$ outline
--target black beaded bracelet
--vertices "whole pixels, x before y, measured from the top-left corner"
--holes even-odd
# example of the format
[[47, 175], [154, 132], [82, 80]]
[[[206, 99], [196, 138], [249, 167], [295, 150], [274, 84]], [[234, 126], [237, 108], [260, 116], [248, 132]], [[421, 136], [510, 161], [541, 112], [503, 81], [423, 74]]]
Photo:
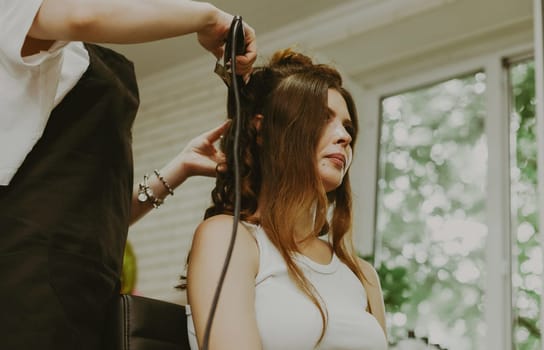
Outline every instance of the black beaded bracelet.
[[157, 169], [156, 170], [155, 168], [154, 173], [164, 186], [166, 188], [170, 195], [174, 196], [174, 191], [164, 178], [161, 175]]

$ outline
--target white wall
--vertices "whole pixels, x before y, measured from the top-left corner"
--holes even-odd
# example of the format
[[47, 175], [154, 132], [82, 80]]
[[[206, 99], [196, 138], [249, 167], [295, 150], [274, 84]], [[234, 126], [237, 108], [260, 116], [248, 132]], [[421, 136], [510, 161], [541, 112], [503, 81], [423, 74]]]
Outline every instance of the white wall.
[[[225, 111], [226, 87], [217, 76], [211, 74], [214, 62], [210, 61], [208, 66], [196, 67], [188, 65], [171, 69], [142, 81], [140, 85], [141, 105], [133, 131], [135, 166], [135, 183], [140, 181], [145, 173], [152, 174], [154, 168], [159, 169], [180, 151], [191, 138], [224, 121]], [[133, 246], [137, 258], [138, 268], [138, 281], [136, 289], [142, 295], [178, 302], [184, 302], [184, 294], [172, 288], [178, 283], [178, 277], [183, 271], [186, 257], [193, 231], [202, 218], [204, 211], [211, 202], [210, 195], [214, 182], [211, 178], [191, 178], [183, 185], [176, 190], [174, 196], [169, 196], [164, 205], [149, 214], [131, 227], [128, 239]]]

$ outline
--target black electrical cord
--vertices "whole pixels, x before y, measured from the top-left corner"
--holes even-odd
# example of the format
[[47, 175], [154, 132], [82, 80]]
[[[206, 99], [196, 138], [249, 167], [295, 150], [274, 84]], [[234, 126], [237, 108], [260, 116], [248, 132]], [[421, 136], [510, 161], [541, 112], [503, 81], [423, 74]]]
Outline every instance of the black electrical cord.
[[239, 140], [241, 120], [240, 86], [243, 82], [242, 78], [236, 75], [236, 56], [245, 53], [245, 44], [242, 18], [239, 16], [235, 16], [232, 21], [229, 33], [225, 47], [224, 63], [225, 67], [230, 59], [230, 84], [229, 88], [232, 91], [235, 103], [235, 119], [234, 123], [235, 131], [233, 143], [234, 168], [235, 186], [235, 197], [233, 219], [233, 224], [230, 242], [222, 270], [214, 295], [206, 325], [202, 346], [202, 350], [208, 350], [210, 334], [213, 321], [223, 284], [230, 262], [237, 234], [237, 230], [240, 217], [241, 191], [239, 163]]

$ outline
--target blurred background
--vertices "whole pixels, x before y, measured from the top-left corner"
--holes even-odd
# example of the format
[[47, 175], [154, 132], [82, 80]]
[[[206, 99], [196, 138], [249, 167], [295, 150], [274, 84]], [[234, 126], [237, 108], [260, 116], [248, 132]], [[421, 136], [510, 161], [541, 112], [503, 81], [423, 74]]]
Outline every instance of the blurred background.
[[[518, 350], [542, 349], [541, 331], [542, 255], [538, 219], [535, 72], [532, 0], [288, 0], [261, 1], [239, 0], [213, 1], [220, 8], [241, 16], [256, 29], [262, 61], [279, 48], [296, 47], [320, 62], [335, 65], [343, 74], [347, 86], [357, 101], [361, 130], [351, 177], [355, 196], [355, 238], [359, 254], [374, 263], [382, 280], [392, 349], [437, 348], [455, 350], [471, 349]], [[216, 60], [197, 44], [195, 35], [145, 44], [123, 46], [111, 45], [135, 63], [140, 86], [141, 106], [134, 128], [135, 182], [173, 157], [191, 138], [225, 120], [226, 87], [212, 72]], [[166, 204], [131, 227], [125, 263], [124, 291], [184, 304], [185, 294], [174, 289], [184, 271], [193, 231], [209, 205], [213, 179], [194, 178], [178, 189]]]

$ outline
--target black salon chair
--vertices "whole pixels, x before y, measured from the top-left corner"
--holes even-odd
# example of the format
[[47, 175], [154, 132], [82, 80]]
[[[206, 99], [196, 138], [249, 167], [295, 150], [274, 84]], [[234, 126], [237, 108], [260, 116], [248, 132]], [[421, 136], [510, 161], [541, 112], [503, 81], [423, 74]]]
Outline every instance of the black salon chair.
[[184, 306], [164, 301], [138, 296], [122, 294], [112, 308], [111, 314], [107, 322], [104, 350], [190, 350], [187, 331], [186, 315]]

